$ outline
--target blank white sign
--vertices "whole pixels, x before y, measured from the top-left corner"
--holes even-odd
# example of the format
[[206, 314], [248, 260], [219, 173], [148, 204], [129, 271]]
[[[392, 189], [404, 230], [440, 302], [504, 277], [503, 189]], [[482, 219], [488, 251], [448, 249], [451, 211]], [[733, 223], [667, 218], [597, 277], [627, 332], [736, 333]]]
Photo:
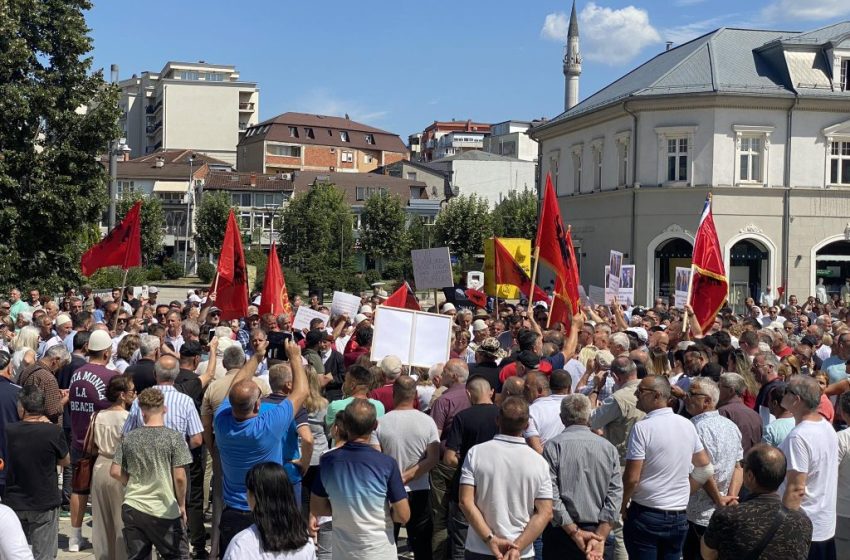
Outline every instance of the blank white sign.
[[397, 356], [404, 364], [417, 367], [429, 367], [433, 364], [448, 361], [450, 344], [452, 317], [408, 310], [379, 306], [375, 313], [374, 329], [370, 360], [377, 362], [389, 355]]

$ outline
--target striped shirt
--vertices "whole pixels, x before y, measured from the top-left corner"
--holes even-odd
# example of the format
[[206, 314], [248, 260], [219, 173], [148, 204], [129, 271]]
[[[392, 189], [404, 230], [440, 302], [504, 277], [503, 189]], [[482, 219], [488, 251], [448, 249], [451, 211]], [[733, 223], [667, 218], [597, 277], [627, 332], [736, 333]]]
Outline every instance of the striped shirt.
[[[188, 439], [204, 431], [197, 410], [191, 397], [179, 391], [170, 385], [155, 385], [154, 388], [159, 390], [163, 393], [166, 410], [164, 417], [164, 426], [182, 434]], [[128, 417], [123, 428], [123, 434], [127, 435], [131, 431], [144, 425], [137, 398], [133, 403]]]
[[543, 456], [549, 464], [554, 496], [553, 507], [553, 526], [562, 526], [574, 523], [578, 524], [607, 522], [612, 523], [618, 519], [623, 493], [619, 454], [614, 445], [590, 431], [589, 426], [571, 425], [545, 445]]

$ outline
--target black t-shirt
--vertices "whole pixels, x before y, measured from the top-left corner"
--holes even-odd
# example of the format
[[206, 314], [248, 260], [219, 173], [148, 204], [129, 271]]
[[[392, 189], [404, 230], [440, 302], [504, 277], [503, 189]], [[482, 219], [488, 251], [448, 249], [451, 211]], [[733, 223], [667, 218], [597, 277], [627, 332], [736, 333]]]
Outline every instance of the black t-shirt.
[[485, 378], [490, 383], [491, 389], [500, 390], [501, 384], [499, 381], [499, 375], [501, 368], [494, 362], [483, 362], [469, 366], [469, 377], [478, 376]]
[[191, 397], [198, 411], [200, 411], [205, 390], [200, 381], [200, 376], [193, 371], [180, 368], [179, 372], [175, 380], [174, 385], [177, 390]]
[[157, 383], [155, 376], [155, 361], [143, 358], [136, 363], [126, 368], [125, 374], [132, 377], [136, 393], [139, 394], [145, 389], [155, 386]]
[[2, 502], [17, 511], [45, 511], [60, 506], [62, 499], [58, 486], [57, 463], [69, 453], [68, 446], [61, 427], [47, 422], [36, 422], [22, 421], [6, 426], [6, 469], [7, 473], [5, 494]]
[[492, 440], [498, 432], [498, 427], [496, 423], [499, 408], [493, 404], [479, 404], [471, 406], [455, 415], [446, 443], [446, 448], [457, 452], [458, 466], [453, 479], [449, 498], [455, 502], [459, 501], [459, 483], [461, 467], [470, 448], [478, 444]]
[[767, 398], [770, 392], [774, 387], [783, 385], [786, 383], [781, 378], [777, 378], [762, 386], [756, 398], [755, 411], [759, 413], [759, 407], [763, 406], [767, 407]]

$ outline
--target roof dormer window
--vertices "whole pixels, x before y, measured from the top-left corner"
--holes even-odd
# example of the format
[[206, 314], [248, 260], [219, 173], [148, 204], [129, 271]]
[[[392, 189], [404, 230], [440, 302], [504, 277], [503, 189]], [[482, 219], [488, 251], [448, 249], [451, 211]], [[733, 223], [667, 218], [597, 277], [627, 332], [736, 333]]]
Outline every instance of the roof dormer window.
[[347, 131], [340, 131], [340, 138], [342, 142], [349, 142], [349, 135]]
[[843, 58], [840, 62], [840, 85], [841, 91], [850, 91], [850, 58]]

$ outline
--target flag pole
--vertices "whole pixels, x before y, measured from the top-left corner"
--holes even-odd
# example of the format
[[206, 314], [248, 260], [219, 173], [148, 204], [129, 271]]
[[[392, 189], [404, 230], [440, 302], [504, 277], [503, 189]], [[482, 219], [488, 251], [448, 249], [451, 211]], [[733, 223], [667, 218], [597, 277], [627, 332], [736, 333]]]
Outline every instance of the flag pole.
[[116, 310], [113, 325], [113, 332], [116, 332], [117, 328], [118, 318], [121, 309], [123, 309], [123, 300], [129, 269], [130, 268], [125, 268], [122, 282], [122, 286], [121, 290], [120, 299], [118, 303], [118, 307]]
[[214, 281], [212, 293], [216, 293], [219, 280], [219, 273], [217, 268], [216, 275]]
[[[687, 296], [686, 301], [686, 305], [691, 305], [692, 288], [694, 273], [694, 266], [695, 265], [691, 264], [691, 273], [689, 278]], [[686, 307], [684, 310], [682, 322], [682, 334], [685, 335], [688, 330], [687, 326], [688, 318], [688, 312]]]
[[529, 296], [529, 300], [533, 305], [534, 289], [536, 286], [536, 280], [538, 268], [540, 248], [538, 244], [534, 250], [533, 257], [534, 261], [532, 271], [530, 292]]

